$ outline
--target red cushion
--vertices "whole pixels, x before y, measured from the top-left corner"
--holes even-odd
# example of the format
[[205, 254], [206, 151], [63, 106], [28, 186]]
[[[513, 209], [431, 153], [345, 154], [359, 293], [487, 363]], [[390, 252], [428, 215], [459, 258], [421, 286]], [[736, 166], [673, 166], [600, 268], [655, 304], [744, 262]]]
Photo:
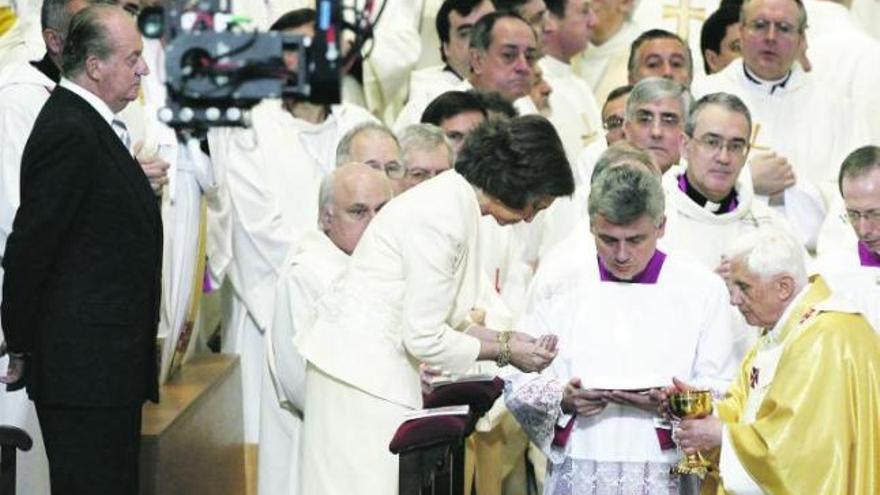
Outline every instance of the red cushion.
[[438, 387], [431, 393], [423, 396], [424, 408], [432, 408], [466, 404], [470, 406], [472, 412], [478, 418], [487, 412], [502, 393], [504, 386], [503, 380], [497, 377], [492, 382], [468, 382], [451, 384]]
[[392, 453], [397, 454], [401, 452], [421, 447], [463, 438], [468, 430], [470, 415], [466, 416], [440, 416], [416, 419], [404, 422], [398, 429], [390, 443], [389, 448]]

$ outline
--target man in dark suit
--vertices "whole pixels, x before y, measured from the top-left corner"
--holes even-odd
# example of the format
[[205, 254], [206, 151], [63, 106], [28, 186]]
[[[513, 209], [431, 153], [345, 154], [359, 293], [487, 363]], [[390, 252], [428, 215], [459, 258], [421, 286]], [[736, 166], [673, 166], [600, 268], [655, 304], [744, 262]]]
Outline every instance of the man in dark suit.
[[24, 385], [36, 406], [49, 460], [52, 494], [136, 494], [138, 490], [138, 459], [142, 402], [158, 400], [155, 340], [158, 319], [162, 247], [160, 208], [141, 167], [132, 156], [128, 132], [115, 115], [138, 96], [141, 76], [149, 72], [141, 55], [141, 38], [132, 18], [119, 7], [98, 4], [80, 11], [72, 20], [62, 59], [62, 80], [38, 115], [22, 157], [21, 200], [2, 263], [6, 274], [3, 287], [2, 324], [11, 358], [7, 374], [0, 380], [13, 386]]

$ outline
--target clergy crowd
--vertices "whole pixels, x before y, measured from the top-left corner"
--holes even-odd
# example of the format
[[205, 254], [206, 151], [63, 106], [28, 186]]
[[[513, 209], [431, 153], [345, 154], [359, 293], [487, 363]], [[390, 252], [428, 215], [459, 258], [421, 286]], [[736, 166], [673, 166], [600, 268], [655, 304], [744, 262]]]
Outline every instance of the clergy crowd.
[[[880, 494], [880, 1], [860, 0], [344, 0], [345, 14], [362, 11], [374, 38], [341, 73], [341, 102], [325, 106], [298, 96], [264, 99], [250, 110], [248, 127], [213, 127], [202, 137], [174, 131], [157, 117], [167, 98], [164, 41], [142, 38], [135, 17], [152, 0], [0, 0], [0, 237], [3, 345], [0, 349], [0, 423], [22, 427], [35, 441], [18, 462], [19, 494], [137, 493], [140, 408], [195, 353], [217, 351], [240, 356], [244, 442], [255, 458], [259, 495], [397, 494], [400, 464], [387, 445], [439, 374], [453, 380], [479, 375], [502, 377], [505, 391], [466, 441], [464, 494]], [[243, 28], [314, 37], [317, 17], [312, 0], [232, 0], [232, 12], [249, 22]], [[677, 417], [670, 408], [671, 397], [696, 390], [712, 394], [712, 412], [702, 418]], [[675, 471], [682, 457], [699, 455], [709, 469], [704, 478]], [[284, 51], [283, 62], [292, 75], [304, 70], [295, 51]], [[97, 435], [105, 438], [87, 455], [77, 456], [76, 445]]]

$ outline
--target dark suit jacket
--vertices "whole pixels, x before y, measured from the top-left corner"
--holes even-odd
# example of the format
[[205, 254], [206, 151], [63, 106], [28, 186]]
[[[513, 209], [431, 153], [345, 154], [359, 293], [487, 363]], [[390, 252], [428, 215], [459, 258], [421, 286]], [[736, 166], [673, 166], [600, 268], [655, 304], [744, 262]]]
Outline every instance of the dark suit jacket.
[[83, 98], [60, 86], [55, 89], [38, 116], [23, 153], [21, 177], [21, 200], [3, 259], [5, 274], [2, 305], [2, 326], [10, 351], [30, 353], [26, 360], [25, 379], [29, 395], [34, 401], [47, 405], [94, 407], [130, 406], [158, 398], [156, 351], [155, 340], [159, 315], [162, 233], [159, 205], [139, 164], [132, 158], [110, 125]]

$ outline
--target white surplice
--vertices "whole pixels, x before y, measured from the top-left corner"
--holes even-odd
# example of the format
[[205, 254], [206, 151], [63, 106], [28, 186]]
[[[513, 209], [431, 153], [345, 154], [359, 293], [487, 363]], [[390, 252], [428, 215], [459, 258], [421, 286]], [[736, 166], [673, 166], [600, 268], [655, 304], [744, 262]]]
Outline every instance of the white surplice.
[[313, 125], [295, 118], [282, 108], [279, 100], [267, 100], [253, 109], [253, 127], [249, 129], [212, 129], [208, 136], [216, 171], [225, 187], [217, 207], [212, 210], [214, 232], [209, 235], [209, 258], [216, 258], [211, 265], [213, 276], [219, 280], [227, 275], [234, 289], [230, 318], [225, 321], [222, 338], [223, 351], [241, 354], [246, 441], [257, 443], [259, 426], [259, 400], [264, 352], [263, 332], [272, 321], [274, 287], [281, 267], [289, 252], [306, 232], [317, 229], [318, 197], [321, 180], [332, 167], [332, 151], [342, 135], [357, 124], [376, 120], [363, 109], [349, 105], [333, 106], [331, 114], [323, 124]]
[[669, 469], [679, 458], [675, 450], [660, 450], [653, 414], [638, 409], [610, 404], [599, 414], [589, 417], [574, 417], [575, 425], [564, 447], [552, 445], [557, 425], [566, 421], [560, 407], [564, 385], [573, 377], [580, 377], [584, 388], [627, 389], [667, 386], [673, 376], [716, 391], [724, 391], [735, 373], [736, 361], [731, 350], [733, 343], [726, 290], [720, 279], [706, 269], [674, 255], [667, 256], [656, 284], [601, 281], [595, 249], [579, 252], [578, 274], [530, 293], [530, 302], [518, 327], [535, 334], [552, 333], [559, 335], [559, 354], [550, 367], [540, 374], [514, 374], [507, 379], [505, 401], [531, 438], [549, 458], [545, 494], [638, 493], [661, 494], [677, 493], [677, 481], [669, 475]]
[[876, 39], [880, 40], [880, 3], [875, 0], [853, 0], [851, 9], [858, 24]]
[[609, 93], [616, 88], [628, 84], [628, 74], [627, 63], [632, 41], [636, 39], [643, 30], [639, 25], [631, 21], [626, 21], [618, 32], [601, 45], [597, 46], [590, 43], [585, 50], [573, 58], [574, 71], [587, 82], [592, 89], [597, 103], [601, 107], [605, 102]]
[[543, 77], [552, 89], [549, 99], [550, 114], [547, 116], [559, 134], [569, 160], [573, 162], [586, 145], [602, 136], [602, 125], [600, 111], [591, 89], [583, 80], [575, 74], [570, 64], [548, 55], [537, 62], [543, 71]]
[[851, 106], [847, 113], [866, 115], [872, 143], [880, 142], [880, 99], [880, 66], [877, 62], [880, 58], [880, 41], [871, 37], [859, 26], [846, 6], [832, 1], [820, 0], [808, 0], [804, 2], [808, 17], [809, 27], [806, 32], [808, 45], [807, 53], [812, 66], [812, 73], [827, 92], [846, 95]]
[[857, 147], [868, 143], [868, 131], [865, 119], [847, 112], [850, 107], [845, 95], [834, 94], [795, 64], [785, 83], [754, 82], [754, 76], [745, 72], [743, 61], [738, 58], [722, 71], [695, 82], [692, 88], [695, 99], [710, 93], [722, 91], [737, 95], [747, 104], [752, 116], [753, 126], [760, 124], [760, 131], [756, 138], [756, 145], [766, 147], [787, 158], [792, 165], [797, 178], [797, 184], [784, 192], [784, 205], [778, 207], [784, 215], [803, 244], [811, 251], [815, 249], [819, 230], [827, 211], [827, 203], [836, 188], [837, 171], [845, 156]]
[[327, 290], [334, 279], [342, 273], [349, 257], [329, 240], [323, 232], [311, 231], [304, 236], [294, 252], [285, 262], [275, 288], [275, 304], [273, 322], [266, 330], [266, 364], [262, 383], [260, 439], [258, 461], [258, 493], [278, 495], [298, 495], [299, 448], [304, 409], [306, 364], [292, 343], [298, 330], [310, 326], [314, 320], [319, 299]]
[[813, 271], [821, 276], [828, 284], [835, 295], [843, 297], [853, 302], [859, 310], [878, 332], [880, 332], [880, 267], [872, 266], [862, 266], [860, 260], [856, 242], [852, 242], [843, 249], [839, 249], [819, 256], [813, 267]]

